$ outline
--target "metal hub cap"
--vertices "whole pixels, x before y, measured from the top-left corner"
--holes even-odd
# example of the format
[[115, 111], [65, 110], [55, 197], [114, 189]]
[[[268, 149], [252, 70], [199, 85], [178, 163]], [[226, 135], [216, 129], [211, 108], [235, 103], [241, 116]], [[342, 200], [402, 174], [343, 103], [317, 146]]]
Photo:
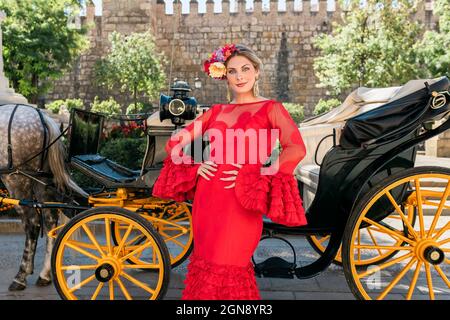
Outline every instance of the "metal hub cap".
[[444, 253], [440, 248], [433, 246], [428, 246], [424, 251], [424, 257], [426, 261], [434, 265], [436, 265], [440, 264], [444, 261], [445, 257]]
[[95, 272], [96, 279], [100, 282], [107, 282], [113, 278], [115, 273], [114, 271], [114, 267], [110, 264], [108, 263], [104, 263], [97, 268]]

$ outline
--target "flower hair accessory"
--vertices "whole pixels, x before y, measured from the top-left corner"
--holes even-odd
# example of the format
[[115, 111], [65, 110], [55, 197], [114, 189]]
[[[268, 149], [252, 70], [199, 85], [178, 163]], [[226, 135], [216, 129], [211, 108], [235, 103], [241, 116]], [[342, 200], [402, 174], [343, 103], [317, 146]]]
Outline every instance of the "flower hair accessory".
[[227, 44], [220, 48], [216, 49], [213, 53], [209, 54], [208, 59], [204, 63], [204, 71], [211, 77], [215, 79], [222, 80], [226, 79], [226, 69], [225, 62], [232, 54], [238, 50], [234, 44]]

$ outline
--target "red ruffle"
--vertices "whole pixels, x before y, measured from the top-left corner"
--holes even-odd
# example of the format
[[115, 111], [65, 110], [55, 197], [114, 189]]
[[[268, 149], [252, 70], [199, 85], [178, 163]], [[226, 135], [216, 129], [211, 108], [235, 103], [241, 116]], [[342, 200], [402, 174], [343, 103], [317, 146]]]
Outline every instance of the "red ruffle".
[[191, 200], [194, 198], [197, 174], [198, 167], [200, 166], [200, 163], [193, 163], [187, 164], [183, 163], [175, 165], [169, 155], [163, 162], [163, 166], [158, 177], [153, 186], [152, 195], [156, 197], [175, 200], [179, 202], [187, 200]]
[[235, 181], [235, 193], [240, 204], [246, 209], [255, 211], [261, 214], [266, 214], [273, 222], [289, 226], [301, 226], [307, 224], [305, 213], [296, 180], [292, 174], [287, 174], [279, 172], [271, 175], [261, 175], [260, 171], [261, 165], [245, 165], [240, 169]]
[[185, 288], [182, 294], [182, 300], [261, 300], [259, 293], [252, 263], [245, 267], [212, 263], [198, 256], [193, 253], [190, 258], [186, 279], [184, 280]]

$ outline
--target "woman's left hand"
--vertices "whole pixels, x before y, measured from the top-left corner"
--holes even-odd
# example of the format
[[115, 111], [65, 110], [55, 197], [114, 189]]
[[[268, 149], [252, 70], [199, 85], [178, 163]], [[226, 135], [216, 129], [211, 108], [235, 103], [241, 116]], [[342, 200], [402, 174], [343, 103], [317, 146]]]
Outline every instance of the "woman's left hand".
[[[232, 175], [229, 177], [224, 178], [220, 178], [220, 180], [227, 181], [233, 181], [233, 183], [223, 188], [228, 189], [232, 188], [235, 186], [235, 182], [238, 172], [238, 170], [232, 170], [230, 171], [223, 171], [223, 173]], [[231, 163], [231, 164], [240, 169], [242, 166], [243, 165], [237, 164]]]

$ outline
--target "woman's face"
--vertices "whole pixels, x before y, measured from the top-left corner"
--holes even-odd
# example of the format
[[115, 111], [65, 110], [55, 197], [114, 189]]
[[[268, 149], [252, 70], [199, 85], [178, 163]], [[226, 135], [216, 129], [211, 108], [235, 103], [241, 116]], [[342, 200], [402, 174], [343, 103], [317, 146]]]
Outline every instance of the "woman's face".
[[231, 90], [238, 94], [246, 93], [252, 89], [257, 76], [258, 78], [259, 72], [255, 68], [251, 62], [246, 57], [240, 56], [234, 56], [228, 61], [227, 66], [227, 79], [229, 86]]

